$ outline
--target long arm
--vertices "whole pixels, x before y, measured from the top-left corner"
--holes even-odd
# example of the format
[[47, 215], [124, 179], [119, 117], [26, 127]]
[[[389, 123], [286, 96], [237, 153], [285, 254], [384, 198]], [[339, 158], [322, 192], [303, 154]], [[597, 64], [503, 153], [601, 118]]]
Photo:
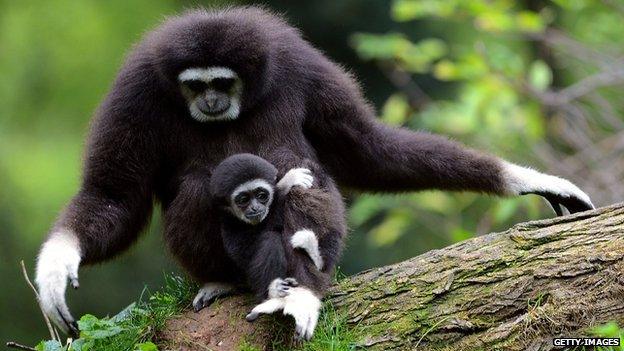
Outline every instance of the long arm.
[[282, 242], [281, 233], [272, 231], [266, 231], [259, 234], [257, 250], [253, 255], [248, 267], [247, 274], [248, 283], [257, 297], [261, 300], [267, 298], [268, 288], [273, 280], [286, 277], [287, 271], [287, 265], [286, 256]]
[[150, 130], [136, 123], [131, 123], [122, 115], [113, 112], [104, 105], [101, 111], [108, 111], [95, 120], [86, 151], [82, 184], [79, 191], [70, 202], [53, 227], [38, 256], [36, 274], [36, 282], [39, 288], [40, 304], [47, 315], [65, 332], [77, 335], [77, 327], [65, 301], [65, 291], [68, 278], [74, 288], [78, 288], [78, 268], [81, 263], [95, 263], [109, 258], [126, 249], [138, 236], [151, 212], [152, 206], [152, 193], [156, 161], [152, 155], [156, 154], [154, 139]]
[[503, 195], [515, 195], [535, 193], [545, 196], [557, 210], [560, 204], [575, 212], [593, 208], [588, 196], [571, 183], [566, 180], [512, 164], [500, 159], [468, 148], [441, 136], [386, 126], [376, 120], [373, 110], [362, 97], [356, 85], [337, 68], [329, 66], [333, 72], [322, 76], [331, 78], [317, 80], [314, 96], [310, 98], [307, 118], [304, 127], [305, 134], [315, 149], [321, 162], [340, 184], [354, 188], [377, 191], [403, 191], [427, 189], [464, 190]]

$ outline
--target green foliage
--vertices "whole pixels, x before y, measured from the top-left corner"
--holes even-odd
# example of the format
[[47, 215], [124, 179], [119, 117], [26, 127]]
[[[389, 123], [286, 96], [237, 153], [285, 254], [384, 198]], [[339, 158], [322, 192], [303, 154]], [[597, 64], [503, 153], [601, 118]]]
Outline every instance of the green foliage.
[[616, 348], [614, 347], [598, 347], [597, 350], [602, 351], [614, 351], [618, 350], [620, 351], [624, 351], [624, 329], [619, 326], [617, 322], [612, 321], [595, 327], [591, 330], [591, 334], [598, 337], [615, 338], [620, 338], [620, 346]]
[[89, 314], [84, 315], [78, 322], [80, 333], [80, 338], [67, 345], [62, 345], [56, 341], [43, 341], [35, 348], [39, 351], [94, 351], [102, 350], [123, 351], [127, 350], [154, 351], [158, 349], [152, 341], [157, 332], [163, 328], [167, 320], [178, 313], [187, 306], [198, 287], [194, 284], [179, 276], [173, 275], [165, 275], [165, 287], [151, 295], [147, 301], [140, 301], [132, 304], [113, 317], [98, 318]]
[[353, 44], [356, 46], [361, 57], [367, 59], [393, 59], [399, 61], [408, 71], [423, 73], [428, 71], [430, 63], [446, 55], [448, 49], [446, 45], [443, 41], [433, 38], [426, 39], [414, 44], [402, 34], [393, 33], [384, 35], [376, 35], [360, 33], [354, 35], [352, 39]]
[[487, 32], [539, 32], [544, 30], [547, 23], [548, 18], [545, 14], [537, 13], [517, 8], [514, 1], [506, 0], [489, 1], [483, 0], [395, 0], [392, 9], [392, 17], [397, 21], [407, 21], [432, 17], [453, 20], [472, 18], [477, 27]]
[[[536, 51], [534, 39], [546, 34], [549, 28], [554, 27], [561, 32], [569, 31], [583, 38], [588, 43], [609, 43], [609, 39], [622, 42], [622, 29], [614, 24], [622, 19], [606, 5], [590, 1], [546, 1], [529, 9], [525, 3], [507, 0], [394, 0], [390, 10], [391, 19], [403, 23], [404, 32], [395, 31], [385, 34], [357, 33], [352, 36], [351, 44], [362, 59], [378, 63], [385, 72], [392, 71], [402, 73], [402, 82], [387, 99], [381, 110], [381, 119], [386, 123], [448, 135], [478, 149], [484, 149], [517, 162], [540, 166], [541, 161], [534, 153], [535, 145], [548, 143], [561, 128], [543, 107], [539, 94], [551, 93], [555, 87], [555, 73], [564, 78], [578, 63], [570, 65], [565, 57], [547, 57]], [[409, 247], [431, 235], [442, 239], [438, 246], [469, 238], [474, 234], [503, 229], [519, 221], [551, 215], [551, 211], [535, 197], [501, 200], [493, 203], [476, 195], [453, 195], [428, 192], [407, 196], [361, 196], [356, 198], [350, 212], [350, 224], [357, 231], [366, 231], [368, 247], [396, 249], [400, 246]], [[409, 80], [414, 84], [422, 84], [425, 96], [429, 82], [435, 81], [447, 90], [446, 94], [435, 93], [426, 97], [427, 102], [413, 106], [407, 96], [424, 94], [410, 88]], [[600, 21], [601, 39], [596, 39], [590, 21]], [[422, 25], [428, 29], [424, 35], [411, 29]], [[405, 238], [405, 233], [420, 233], [414, 238]], [[552, 66], [562, 61], [565, 68]]]

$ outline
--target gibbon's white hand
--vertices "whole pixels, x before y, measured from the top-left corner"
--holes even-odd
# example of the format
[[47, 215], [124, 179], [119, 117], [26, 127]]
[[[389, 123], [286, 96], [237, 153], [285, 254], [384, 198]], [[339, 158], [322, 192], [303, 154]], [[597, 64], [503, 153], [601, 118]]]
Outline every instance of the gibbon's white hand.
[[506, 185], [506, 190], [509, 194], [514, 195], [536, 194], [544, 197], [553, 208], [558, 216], [564, 215], [563, 208], [564, 206], [570, 213], [574, 213], [594, 209], [594, 206], [590, 200], [589, 196], [568, 180], [539, 172], [533, 169], [520, 166], [511, 163], [505, 162], [503, 167], [505, 175]]
[[276, 186], [281, 193], [286, 194], [290, 191], [293, 186], [299, 186], [305, 189], [308, 189], [312, 187], [314, 178], [310, 169], [304, 168], [293, 168], [286, 173], [278, 182]]
[[79, 333], [77, 324], [70, 312], [65, 299], [66, 286], [68, 281], [75, 290], [79, 287], [78, 276], [78, 270], [81, 259], [78, 240], [72, 231], [62, 230], [52, 234], [42, 247], [38, 257], [35, 281], [38, 287], [40, 305], [45, 314], [64, 332], [74, 337]]

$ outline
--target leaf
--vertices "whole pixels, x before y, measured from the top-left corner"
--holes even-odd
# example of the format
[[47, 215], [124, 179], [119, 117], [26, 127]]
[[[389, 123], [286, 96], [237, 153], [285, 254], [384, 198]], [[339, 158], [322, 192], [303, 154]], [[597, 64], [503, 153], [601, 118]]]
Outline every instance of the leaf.
[[553, 77], [552, 71], [548, 65], [544, 62], [540, 60], [535, 60], [531, 65], [529, 69], [529, 84], [535, 89], [539, 91], [544, 91], [551, 85]]
[[409, 49], [413, 45], [403, 34], [395, 33], [391, 33], [383, 35], [379, 35], [366, 33], [356, 33], [351, 38], [352, 45], [356, 50], [359, 56], [366, 60], [378, 59], [385, 60], [392, 59]]
[[448, 48], [446, 43], [439, 39], [433, 38], [427, 38], [415, 44], [409, 42], [410, 45], [404, 50], [397, 53], [397, 57], [403, 64], [405, 69], [412, 72], [420, 73], [424, 73], [429, 71], [432, 62], [441, 58], [448, 53]]
[[154, 343], [150, 342], [144, 342], [146, 343], [142, 343], [135, 345], [135, 351], [158, 351], [158, 350], [157, 346]]
[[581, 10], [589, 5], [590, 1], [586, 0], [553, 0], [553, 2], [557, 4], [563, 8], [567, 10], [577, 11]]
[[411, 195], [410, 198], [413, 203], [417, 204], [418, 208], [428, 211], [435, 212], [441, 214], [448, 214], [448, 211], [453, 205], [454, 200], [452, 200], [449, 194], [436, 191], [427, 191], [416, 193]]
[[65, 349], [62, 344], [58, 341], [54, 340], [49, 340], [47, 341], [43, 341], [38, 344], [35, 348], [37, 351], [61, 351], [65, 350]]
[[77, 339], [72, 342], [70, 349], [70, 351], [88, 351], [92, 349], [94, 344], [93, 340]]
[[376, 246], [387, 246], [393, 244], [400, 238], [411, 222], [412, 218], [411, 214], [407, 211], [402, 209], [398, 209], [390, 212], [386, 217], [383, 222], [371, 230], [369, 238], [372, 243]]
[[517, 199], [507, 199], [505, 200], [501, 200], [495, 208], [494, 213], [494, 222], [497, 224], [503, 223], [508, 220], [516, 213], [520, 203]]
[[409, 112], [409, 106], [407, 102], [405, 97], [401, 94], [394, 94], [388, 98], [382, 109], [382, 120], [387, 123], [391, 125], [399, 126], [405, 123], [407, 117]]
[[436, 78], [440, 80], [451, 80], [457, 78], [457, 69], [455, 64], [449, 60], [443, 60], [439, 62], [434, 66], [433, 74]]
[[137, 308], [135, 302], [133, 302], [125, 308], [110, 319], [112, 321], [116, 323], [118, 323], [126, 319], [132, 315], [133, 311]]
[[78, 322], [79, 327], [80, 331], [80, 337], [87, 339], [101, 339], [110, 337], [118, 334], [124, 330], [121, 326], [117, 325], [114, 321], [106, 319], [99, 319], [92, 315], [87, 314], [82, 317]]
[[459, 242], [472, 238], [475, 234], [471, 232], [461, 228], [456, 228], [452, 230], [451, 235], [452, 240], [456, 243]]
[[597, 326], [592, 329], [592, 333], [599, 336], [604, 337], [620, 337], [620, 336], [623, 332], [622, 330], [616, 322], [612, 321], [598, 326]]
[[519, 30], [524, 32], [537, 33], [542, 32], [546, 28], [546, 24], [539, 14], [529, 11], [521, 11], [515, 16], [516, 24]]
[[453, 14], [457, 5], [456, 1], [448, 0], [443, 1], [437, 0], [395, 0], [391, 10], [391, 14], [394, 20], [401, 22], [417, 19], [430, 16], [447, 17]]
[[508, 13], [492, 11], [490, 11], [476, 16], [475, 21], [476, 27], [484, 31], [496, 33], [509, 31], [514, 29], [515, 24], [514, 17]]
[[367, 195], [360, 195], [357, 199], [351, 206], [349, 210], [349, 217], [350, 226], [361, 226], [378, 214], [386, 209], [394, 206], [395, 202], [394, 198], [381, 196]]

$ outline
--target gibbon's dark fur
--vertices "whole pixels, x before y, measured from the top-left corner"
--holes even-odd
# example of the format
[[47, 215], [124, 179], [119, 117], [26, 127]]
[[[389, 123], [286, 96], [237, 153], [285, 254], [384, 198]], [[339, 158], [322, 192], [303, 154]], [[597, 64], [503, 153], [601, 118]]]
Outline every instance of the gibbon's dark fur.
[[[216, 167], [210, 181], [211, 194], [216, 208], [222, 209], [223, 217], [221, 234], [226, 252], [244, 274], [247, 284], [260, 300], [267, 298], [267, 288], [274, 279], [290, 277], [294, 278], [302, 285], [311, 288], [320, 295], [328, 287], [333, 269], [333, 264], [328, 265], [320, 272], [305, 251], [293, 248], [290, 239], [295, 232], [305, 228], [313, 231], [323, 246], [318, 248], [324, 261], [335, 262], [342, 250], [342, 239], [340, 233], [344, 232], [344, 219], [342, 213], [331, 213], [330, 209], [340, 208], [336, 205], [332, 206], [332, 196], [319, 188], [305, 189], [294, 187], [286, 194], [281, 194], [276, 188], [277, 169], [267, 161], [257, 156], [249, 154], [238, 154], [228, 158]], [[234, 216], [228, 209], [232, 193], [239, 185], [255, 179], [263, 179], [272, 187], [274, 197], [267, 217], [258, 225], [251, 225]], [[308, 166], [312, 165], [310, 161], [304, 163]]]
[[[111, 258], [128, 248], [136, 239], [149, 218], [155, 200], [160, 202], [164, 216], [164, 236], [171, 251], [185, 269], [200, 282], [231, 281], [236, 275], [235, 265], [225, 252], [219, 234], [222, 215], [212, 207], [208, 181], [214, 167], [228, 156], [238, 153], [255, 153], [275, 165], [281, 176], [289, 169], [302, 166], [302, 160], [309, 159], [328, 175], [318, 186], [329, 195], [335, 208], [321, 204], [317, 205], [341, 217], [344, 210], [334, 179], [343, 186], [370, 191], [402, 191], [426, 189], [468, 190], [501, 194], [505, 186], [500, 159], [468, 149], [441, 136], [395, 128], [381, 124], [352, 77], [302, 38], [299, 32], [278, 16], [257, 7], [238, 7], [221, 10], [196, 10], [169, 19], [145, 37], [128, 56], [108, 94], [96, 113], [87, 142], [82, 185], [54, 226], [73, 230], [79, 238], [83, 264], [90, 264]], [[240, 116], [234, 121], [200, 123], [191, 117], [176, 76], [188, 67], [226, 66], [235, 71], [244, 83]], [[346, 233], [343, 227], [330, 238], [341, 242]], [[332, 268], [336, 261], [326, 261]]]

